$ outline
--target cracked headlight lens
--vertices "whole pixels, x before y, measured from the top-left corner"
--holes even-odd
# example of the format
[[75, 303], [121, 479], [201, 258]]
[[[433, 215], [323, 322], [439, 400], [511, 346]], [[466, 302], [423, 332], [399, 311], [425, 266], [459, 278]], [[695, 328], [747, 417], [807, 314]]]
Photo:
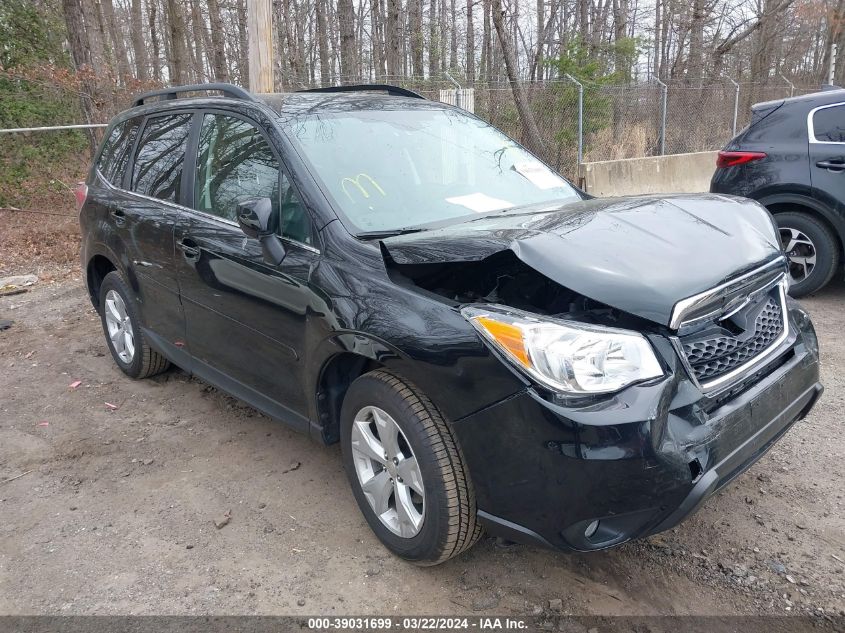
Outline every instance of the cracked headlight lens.
[[627, 330], [592, 325], [540, 316], [498, 305], [475, 305], [462, 308], [462, 314], [492, 346], [501, 352], [507, 360], [542, 384], [556, 391], [567, 394], [593, 394], [614, 392], [633, 383], [663, 376], [664, 373], [651, 345], [642, 334]]

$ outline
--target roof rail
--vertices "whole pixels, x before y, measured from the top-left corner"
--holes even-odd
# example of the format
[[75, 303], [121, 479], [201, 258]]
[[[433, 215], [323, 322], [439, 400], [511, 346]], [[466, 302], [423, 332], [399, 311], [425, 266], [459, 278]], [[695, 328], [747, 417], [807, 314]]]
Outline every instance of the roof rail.
[[147, 92], [141, 94], [136, 97], [133, 102], [132, 107], [143, 105], [150, 97], [161, 97], [161, 100], [173, 100], [178, 98], [178, 93], [191, 92], [197, 92], [218, 91], [222, 92], [225, 97], [254, 101], [257, 99], [248, 91], [238, 86], [228, 83], [207, 83], [201, 84], [176, 86]]
[[373, 91], [385, 92], [393, 96], [400, 96], [423, 99], [427, 99], [424, 96], [416, 92], [403, 88], [386, 84], [360, 84], [358, 85], [347, 85], [333, 86], [301, 90], [297, 92], [323, 93], [346, 92]]

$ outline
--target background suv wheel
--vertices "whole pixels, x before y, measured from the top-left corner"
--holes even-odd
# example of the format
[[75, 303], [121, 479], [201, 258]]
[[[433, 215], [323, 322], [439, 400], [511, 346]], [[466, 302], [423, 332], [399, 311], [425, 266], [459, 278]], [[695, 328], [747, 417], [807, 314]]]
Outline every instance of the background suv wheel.
[[798, 212], [787, 212], [774, 215], [780, 230], [781, 244], [789, 259], [789, 270], [791, 278], [790, 294], [794, 297], [800, 297], [816, 292], [822, 288], [831, 280], [839, 265], [839, 249], [836, 239], [825, 225], [809, 214]]
[[140, 328], [140, 322], [132, 293], [117, 271], [112, 271], [105, 276], [100, 288], [99, 309], [103, 328], [109, 349], [115, 362], [125, 374], [133, 378], [145, 378], [165, 371], [170, 365], [168, 360], [149, 347]]
[[389, 550], [404, 559], [423, 565], [438, 564], [464, 551], [476, 542], [482, 531], [477, 521], [474, 492], [459, 448], [447, 422], [427, 397], [411, 384], [386, 371], [378, 370], [359, 377], [350, 387], [343, 401], [341, 417], [341, 440], [344, 465], [357, 502], [372, 530]]

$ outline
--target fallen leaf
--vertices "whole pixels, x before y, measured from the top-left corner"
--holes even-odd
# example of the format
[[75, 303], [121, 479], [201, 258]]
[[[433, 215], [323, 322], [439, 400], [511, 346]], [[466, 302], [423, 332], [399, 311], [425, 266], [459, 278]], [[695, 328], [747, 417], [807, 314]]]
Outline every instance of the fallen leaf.
[[82, 381], [78, 380], [73, 382], [67, 387], [70, 389], [74, 390], [78, 388], [82, 383]]
[[112, 410], [117, 410], [118, 408], [118, 406], [114, 404], [107, 402], [104, 403], [107, 409]]

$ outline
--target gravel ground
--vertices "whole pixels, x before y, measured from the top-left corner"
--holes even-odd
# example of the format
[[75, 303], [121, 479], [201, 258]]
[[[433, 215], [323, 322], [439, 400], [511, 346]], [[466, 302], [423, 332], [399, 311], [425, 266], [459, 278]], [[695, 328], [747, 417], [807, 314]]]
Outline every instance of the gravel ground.
[[[816, 409], [764, 458], [685, 523], [670, 532], [597, 554], [573, 555], [520, 546], [502, 547], [487, 537], [462, 557], [435, 568], [416, 568], [390, 556], [369, 531], [347, 486], [337, 446], [324, 448], [176, 369], [146, 382], [129, 380], [117, 370], [106, 350], [99, 322], [78, 279], [41, 285], [26, 294], [0, 299], [0, 317], [16, 321], [0, 338], [0, 614], [474, 614], [529, 615], [553, 611], [566, 614], [811, 614], [845, 615], [845, 471], [843, 425], [845, 410], [845, 323], [845, 286], [841, 283], [806, 302], [819, 329], [826, 392]], [[218, 530], [213, 522], [229, 514], [229, 523]]]

